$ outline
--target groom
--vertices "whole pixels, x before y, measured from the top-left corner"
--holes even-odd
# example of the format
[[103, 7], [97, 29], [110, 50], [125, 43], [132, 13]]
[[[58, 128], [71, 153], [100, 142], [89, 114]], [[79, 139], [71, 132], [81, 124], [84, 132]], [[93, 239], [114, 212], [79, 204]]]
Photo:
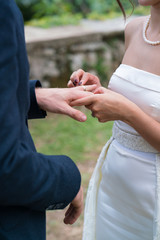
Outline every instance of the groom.
[[37, 153], [34, 144], [27, 127], [27, 118], [44, 118], [47, 111], [64, 114], [68, 115], [79, 121], [85, 121], [86, 117], [83, 113], [70, 107], [70, 103], [72, 100], [84, 97], [92, 93], [84, 92], [82, 87], [75, 89], [42, 89], [39, 81], [29, 81], [29, 70], [24, 37], [24, 28], [22, 16], [14, 0], [0, 0], [0, 104], [1, 108], [0, 113], [0, 240], [44, 240], [46, 235], [45, 230], [45, 210], [63, 209], [70, 203], [71, 203], [63, 221], [67, 224], [73, 224], [79, 216], [82, 210], [83, 198], [82, 194], [80, 173], [76, 166], [70, 158], [66, 156], [49, 156]]

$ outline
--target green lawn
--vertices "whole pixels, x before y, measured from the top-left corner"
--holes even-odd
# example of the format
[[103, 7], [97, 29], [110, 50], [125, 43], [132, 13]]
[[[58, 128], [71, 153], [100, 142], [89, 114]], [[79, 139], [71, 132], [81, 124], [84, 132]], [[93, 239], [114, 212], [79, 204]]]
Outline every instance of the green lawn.
[[98, 155], [102, 147], [106, 142], [109, 138], [111, 136], [112, 122], [104, 123], [99, 123], [97, 119], [92, 117], [89, 111], [82, 107], [82, 112], [86, 112], [87, 116], [87, 122], [83, 123], [78, 122], [66, 116], [60, 115], [50, 114], [46, 119], [40, 120], [29, 120], [29, 126], [30, 130], [38, 151], [45, 154], [52, 155], [52, 154], [57, 155], [62, 154], [70, 156], [75, 162], [82, 162], [91, 158]]

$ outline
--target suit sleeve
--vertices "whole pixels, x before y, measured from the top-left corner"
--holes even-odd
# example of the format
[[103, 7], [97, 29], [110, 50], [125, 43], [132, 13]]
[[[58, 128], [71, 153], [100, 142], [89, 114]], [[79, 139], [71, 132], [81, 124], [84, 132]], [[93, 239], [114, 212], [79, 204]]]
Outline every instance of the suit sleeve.
[[27, 128], [22, 128], [22, 123], [23, 121], [18, 102], [17, 94], [19, 86], [19, 71], [17, 61], [17, 52], [18, 48], [16, 40], [16, 28], [14, 22], [14, 17], [12, 8], [10, 6], [11, 0], [0, 1], [1, 5], [0, 10], [0, 54], [0, 104], [1, 108], [0, 113], [0, 194], [0, 206], [21, 206], [40, 211], [43, 211], [47, 209], [58, 209], [66, 207], [75, 197], [80, 187], [80, 173], [76, 166], [70, 158], [66, 156], [47, 156], [36, 152], [35, 149], [30, 147], [33, 143]]

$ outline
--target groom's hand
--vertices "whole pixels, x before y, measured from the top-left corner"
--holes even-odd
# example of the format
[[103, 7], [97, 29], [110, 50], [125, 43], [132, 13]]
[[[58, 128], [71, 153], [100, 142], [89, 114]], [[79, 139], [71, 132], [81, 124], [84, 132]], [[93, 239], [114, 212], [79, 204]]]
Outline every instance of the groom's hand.
[[68, 209], [65, 214], [64, 223], [67, 224], [74, 224], [81, 214], [83, 209], [83, 191], [82, 187], [81, 187], [77, 195], [73, 201], [71, 203]]
[[54, 113], [63, 114], [67, 115], [73, 118], [78, 121], [82, 122], [86, 121], [87, 118], [85, 114], [80, 111], [75, 109], [70, 106], [71, 102], [81, 98], [87, 97], [94, 94], [91, 92], [94, 91], [96, 87], [96, 85], [91, 85], [93, 86], [87, 86], [87, 90], [82, 86], [75, 88], [69, 88], [71, 89], [65, 88], [36, 88], [35, 90], [37, 102], [40, 108], [46, 111]]

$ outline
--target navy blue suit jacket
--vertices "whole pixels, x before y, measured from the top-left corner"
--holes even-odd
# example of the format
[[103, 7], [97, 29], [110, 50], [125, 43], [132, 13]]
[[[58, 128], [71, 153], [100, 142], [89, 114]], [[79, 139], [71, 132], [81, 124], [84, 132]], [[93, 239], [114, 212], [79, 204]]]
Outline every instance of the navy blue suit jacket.
[[25, 45], [23, 18], [14, 0], [0, 0], [0, 240], [45, 240], [45, 209], [61, 209], [67, 206], [73, 199], [76, 195], [80, 187], [80, 174], [77, 168], [71, 159], [66, 156], [49, 156], [41, 154], [37, 152], [27, 127], [27, 118], [40, 118], [45, 117], [45, 112], [38, 108], [35, 96], [35, 86], [41, 84], [37, 81], [29, 81], [29, 68]]

